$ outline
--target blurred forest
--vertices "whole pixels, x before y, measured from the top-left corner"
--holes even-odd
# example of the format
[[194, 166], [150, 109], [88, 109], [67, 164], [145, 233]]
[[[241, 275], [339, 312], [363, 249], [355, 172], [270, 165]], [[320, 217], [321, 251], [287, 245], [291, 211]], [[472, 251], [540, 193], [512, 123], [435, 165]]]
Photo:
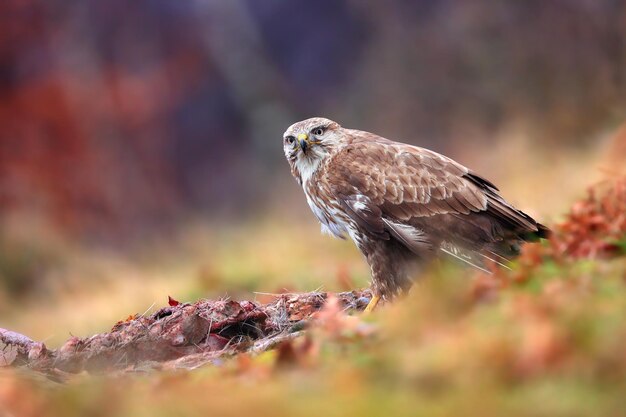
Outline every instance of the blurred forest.
[[[352, 244], [323, 236], [284, 160], [281, 136], [290, 123], [313, 116], [325, 116], [347, 126], [443, 152], [495, 182], [509, 201], [561, 233], [558, 242], [529, 250], [512, 272], [491, 278], [466, 279], [464, 270], [448, 266], [426, 273], [425, 283], [405, 301], [382, 308], [377, 318], [363, 320], [331, 310], [309, 337], [265, 356], [220, 362], [193, 375], [169, 373], [88, 380], [83, 374], [65, 390], [42, 391], [36, 376], [0, 371], [0, 417], [7, 415], [170, 415], [192, 410], [215, 414], [304, 415], [312, 410], [324, 415], [380, 415], [387, 410], [410, 416], [416, 403], [435, 414], [501, 415], [531, 404], [544, 404], [547, 411], [531, 415], [618, 415], [626, 368], [623, 358], [625, 259], [612, 260], [624, 245], [626, 186], [611, 187], [614, 178], [626, 172], [626, 3], [622, 0], [539, 0], [491, 2], [484, 0], [319, 0], [188, 0], [3, 0], [0, 4], [0, 325], [57, 348], [71, 336], [83, 337], [106, 331], [118, 321], [151, 313], [166, 304], [168, 294], [182, 301], [208, 297], [272, 301], [266, 293], [348, 290], [368, 285], [369, 270]], [[609, 194], [597, 201], [593, 185]]]
[[626, 8], [621, 0], [534, 1], [494, 3], [485, 1], [396, 1], [384, 4], [374, 1], [132, 1], [64, 1], [8, 0], [0, 4], [0, 209], [4, 217], [36, 218], [89, 241], [123, 241], [165, 231], [192, 213], [209, 217], [248, 213], [297, 189], [287, 186], [274, 193], [276, 180], [288, 177], [279, 142], [283, 131], [292, 122], [319, 114], [353, 127], [442, 151], [481, 167], [476, 155], [494, 147], [511, 129], [530, 140], [537, 154], [587, 147], [620, 124], [626, 111]]

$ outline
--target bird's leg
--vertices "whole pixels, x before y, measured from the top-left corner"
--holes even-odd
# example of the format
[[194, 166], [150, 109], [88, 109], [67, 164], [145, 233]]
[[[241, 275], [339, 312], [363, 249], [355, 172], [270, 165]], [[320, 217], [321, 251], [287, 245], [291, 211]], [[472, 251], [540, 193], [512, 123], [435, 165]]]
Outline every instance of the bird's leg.
[[365, 314], [369, 314], [374, 310], [381, 298], [381, 296], [379, 295], [373, 295], [370, 301], [366, 307], [364, 311]]

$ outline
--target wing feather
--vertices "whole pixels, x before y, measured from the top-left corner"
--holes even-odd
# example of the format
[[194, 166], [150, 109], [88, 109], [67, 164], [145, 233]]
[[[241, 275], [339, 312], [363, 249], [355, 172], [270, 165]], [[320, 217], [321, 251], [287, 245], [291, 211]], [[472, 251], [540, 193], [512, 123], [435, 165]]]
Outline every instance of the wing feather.
[[427, 237], [423, 231], [408, 225], [391, 221], [387, 219], [383, 219], [386, 228], [395, 238], [401, 242], [410, 250], [415, 254], [422, 255], [428, 251], [432, 251], [432, 247]]
[[[390, 141], [366, 132], [350, 131], [353, 136], [344, 149], [335, 154], [326, 173], [334, 177], [328, 181], [333, 185], [332, 191], [347, 209], [348, 213], [359, 226], [376, 236], [388, 239], [392, 236], [401, 241], [409, 248], [423, 244], [424, 235], [416, 225], [420, 219], [436, 216], [458, 219], [468, 219], [468, 224], [483, 229], [480, 234], [487, 242], [505, 238], [494, 234], [503, 232], [504, 228], [481, 219], [486, 215], [513, 229], [514, 233], [535, 232], [545, 229], [524, 213], [510, 206], [500, 195], [497, 188], [490, 182], [475, 174], [462, 165], [444, 156], [426, 149]], [[440, 227], [455, 228], [450, 221]], [[475, 219], [469, 220], [473, 213], [482, 213]], [[451, 235], [455, 230], [447, 230]]]
[[342, 205], [351, 218], [356, 222], [358, 226], [368, 231], [372, 235], [387, 240], [389, 236], [385, 229], [383, 221], [381, 209], [372, 203], [368, 197], [361, 194], [353, 194], [355, 195], [345, 196], [339, 200]]

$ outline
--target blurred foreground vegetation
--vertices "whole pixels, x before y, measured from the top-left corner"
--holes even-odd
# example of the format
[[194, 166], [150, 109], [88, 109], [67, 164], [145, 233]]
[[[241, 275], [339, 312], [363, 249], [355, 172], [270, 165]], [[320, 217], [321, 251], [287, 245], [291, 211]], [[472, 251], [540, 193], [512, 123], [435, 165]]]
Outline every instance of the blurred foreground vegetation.
[[230, 415], [394, 415], [445, 415], [460, 413], [483, 416], [522, 413], [529, 415], [620, 415], [623, 411], [626, 364], [623, 347], [626, 340], [625, 262], [623, 258], [611, 261], [578, 261], [559, 266], [549, 262], [538, 267], [521, 282], [504, 281], [484, 292], [481, 281], [464, 279], [462, 270], [442, 267], [428, 276], [406, 300], [384, 308], [365, 323], [360, 318], [328, 315], [308, 337], [282, 349], [253, 358], [244, 356], [225, 361], [222, 365], [190, 371], [106, 376], [81, 376], [61, 387], [24, 372], [6, 371], [0, 373], [0, 404], [13, 415], [129, 415], [140, 416], [197, 414]]
[[[493, 275], [478, 275], [450, 264], [435, 265], [405, 299], [379, 309], [372, 317], [347, 316], [332, 301], [319, 313], [317, 322], [307, 336], [255, 357], [243, 354], [214, 365], [195, 370], [107, 375], [78, 375], [62, 386], [26, 371], [4, 370], [0, 373], [0, 402], [4, 414], [26, 416], [59, 415], [231, 415], [446, 415], [462, 413], [469, 415], [605, 416], [623, 415], [623, 396], [626, 391], [626, 319], [626, 256], [626, 181], [597, 185], [555, 228], [555, 239], [542, 245], [528, 246], [511, 271], [499, 271]], [[208, 288], [220, 286], [218, 276], [239, 276], [244, 289], [255, 290], [253, 271], [232, 261], [228, 268], [203, 271], [197, 279]], [[282, 256], [266, 257], [261, 269], [289, 268], [288, 243]], [[345, 263], [331, 287], [350, 285], [351, 268], [365, 276], [356, 264]], [[319, 250], [328, 250], [328, 258], [350, 258], [329, 245], [321, 245]], [[108, 302], [118, 308], [114, 294]], [[89, 314], [83, 306], [79, 314]], [[294, 279], [296, 285], [309, 285]]]

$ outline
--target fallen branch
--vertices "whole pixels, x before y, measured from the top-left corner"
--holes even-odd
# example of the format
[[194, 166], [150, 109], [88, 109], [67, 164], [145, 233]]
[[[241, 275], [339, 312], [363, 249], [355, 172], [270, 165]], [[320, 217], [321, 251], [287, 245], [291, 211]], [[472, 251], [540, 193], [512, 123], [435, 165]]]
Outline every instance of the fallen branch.
[[[327, 293], [314, 292], [299, 294], [279, 294], [274, 301], [267, 304], [259, 304], [249, 301], [217, 300], [201, 300], [194, 303], [180, 303], [170, 299], [170, 306], [161, 309], [150, 315], [134, 316], [125, 321], [116, 323], [110, 332], [95, 335], [88, 338], [71, 337], [57, 350], [47, 349], [43, 343], [36, 342], [25, 336], [5, 329], [0, 329], [0, 366], [26, 367], [53, 376], [83, 372], [107, 372], [111, 371], [152, 369], [164, 366], [178, 368], [195, 368], [222, 357], [244, 351], [256, 354], [275, 347], [283, 341], [294, 338], [301, 334], [311, 316], [322, 307], [328, 297]], [[334, 294], [346, 310], [361, 310], [366, 306], [371, 296], [369, 290]]]

